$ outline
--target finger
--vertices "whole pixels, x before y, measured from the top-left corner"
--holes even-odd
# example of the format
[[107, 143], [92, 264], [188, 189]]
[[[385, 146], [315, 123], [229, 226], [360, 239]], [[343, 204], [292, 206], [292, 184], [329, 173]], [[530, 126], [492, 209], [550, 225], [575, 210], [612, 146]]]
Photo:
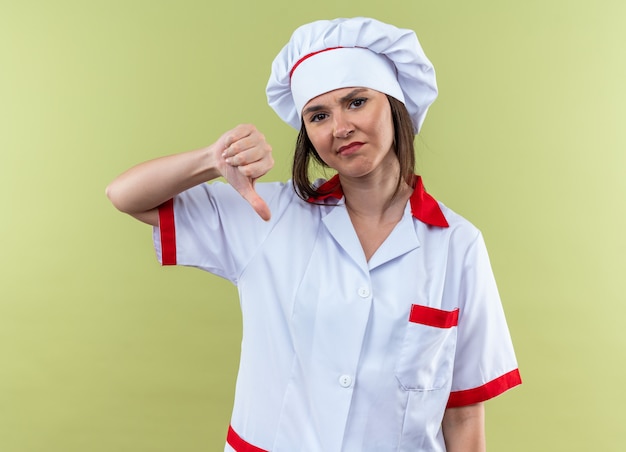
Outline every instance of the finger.
[[237, 166], [237, 170], [244, 176], [251, 180], [256, 180], [260, 178], [269, 172], [272, 168], [274, 164], [274, 159], [270, 157], [245, 165]]
[[231, 157], [226, 157], [224, 161], [229, 165], [244, 170], [243, 174], [247, 175], [253, 178], [259, 178], [258, 168], [265, 168], [262, 172], [263, 174], [273, 167], [274, 163], [274, 160], [271, 153], [271, 149], [269, 146], [264, 149], [253, 149], [245, 151]]
[[241, 124], [223, 134], [220, 138], [222, 142], [224, 149], [228, 148], [234, 143], [240, 140], [249, 136], [257, 131], [255, 127], [250, 124]]
[[252, 164], [266, 160], [272, 160], [270, 148], [268, 147], [262, 149], [256, 148], [250, 149], [243, 151], [231, 156], [225, 157], [225, 162], [232, 166], [238, 167]]
[[252, 161], [260, 159], [263, 156], [271, 152], [271, 146], [265, 141], [265, 137], [261, 133], [256, 132], [248, 136], [239, 139], [228, 146], [223, 152], [222, 156], [226, 159], [241, 155], [239, 162], [244, 162], [241, 159], [247, 159], [247, 161]]

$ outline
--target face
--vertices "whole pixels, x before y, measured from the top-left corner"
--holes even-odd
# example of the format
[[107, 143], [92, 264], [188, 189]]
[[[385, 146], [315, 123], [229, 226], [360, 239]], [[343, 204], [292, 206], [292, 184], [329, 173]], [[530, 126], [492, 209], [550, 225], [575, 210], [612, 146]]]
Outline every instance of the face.
[[309, 101], [303, 109], [302, 118], [309, 138], [321, 159], [330, 167], [336, 170], [341, 176], [356, 178], [369, 176], [379, 173], [383, 175], [391, 168], [396, 168], [397, 158], [393, 150], [394, 131], [390, 105], [386, 95], [375, 90], [358, 88], [341, 88], [318, 96]]

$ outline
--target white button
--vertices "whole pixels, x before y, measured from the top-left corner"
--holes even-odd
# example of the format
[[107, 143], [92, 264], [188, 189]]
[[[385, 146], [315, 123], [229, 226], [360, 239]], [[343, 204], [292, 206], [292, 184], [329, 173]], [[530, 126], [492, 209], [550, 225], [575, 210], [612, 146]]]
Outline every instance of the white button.
[[367, 298], [370, 294], [370, 291], [368, 287], [362, 287], [358, 289], [358, 295], [363, 298]]
[[339, 377], [339, 383], [341, 387], [347, 388], [351, 386], [352, 384], [352, 377], [348, 375], [343, 375]]

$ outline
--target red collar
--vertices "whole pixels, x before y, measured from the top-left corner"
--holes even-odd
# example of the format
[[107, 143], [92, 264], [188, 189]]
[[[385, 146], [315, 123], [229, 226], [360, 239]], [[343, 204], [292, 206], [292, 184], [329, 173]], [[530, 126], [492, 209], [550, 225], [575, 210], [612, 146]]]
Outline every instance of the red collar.
[[[413, 216], [417, 219], [431, 226], [444, 227], [449, 227], [448, 223], [437, 201], [425, 191], [421, 176], [416, 176], [415, 181], [415, 187], [410, 199], [411, 211]], [[337, 174], [319, 187], [318, 191], [324, 193], [319, 196], [309, 198], [307, 202], [318, 202], [330, 198], [342, 199], [343, 193], [338, 176]]]

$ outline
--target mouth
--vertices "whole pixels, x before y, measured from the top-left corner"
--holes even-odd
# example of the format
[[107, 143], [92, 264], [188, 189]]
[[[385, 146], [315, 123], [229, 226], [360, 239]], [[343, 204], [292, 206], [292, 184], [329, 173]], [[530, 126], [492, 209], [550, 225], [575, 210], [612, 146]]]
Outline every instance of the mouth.
[[338, 154], [347, 155], [357, 151], [365, 143], [359, 142], [353, 142], [339, 148], [337, 152]]

